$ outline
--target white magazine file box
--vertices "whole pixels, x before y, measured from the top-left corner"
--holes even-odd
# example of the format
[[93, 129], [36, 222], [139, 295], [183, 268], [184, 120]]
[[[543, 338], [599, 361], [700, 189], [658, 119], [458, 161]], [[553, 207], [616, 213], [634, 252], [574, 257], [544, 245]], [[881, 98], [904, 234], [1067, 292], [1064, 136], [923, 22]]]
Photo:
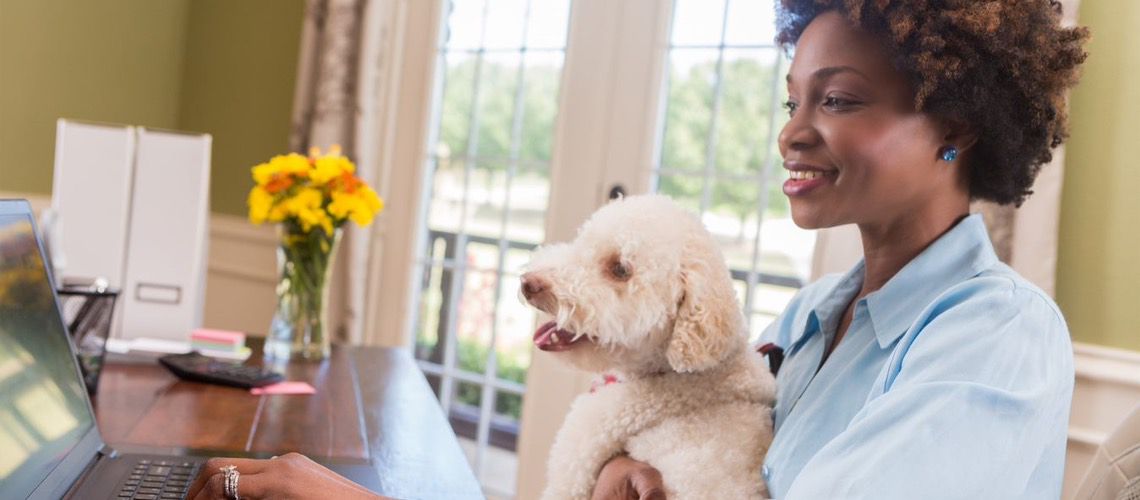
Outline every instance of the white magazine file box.
[[56, 234], [60, 240], [51, 242], [66, 259], [65, 276], [81, 278], [105, 278], [110, 286], [121, 289], [124, 282], [126, 251], [130, 213], [131, 189], [136, 136], [133, 126], [80, 122], [60, 119], [57, 123], [53, 184], [52, 209], [55, 213]]
[[126, 277], [121, 296], [124, 306], [119, 336], [126, 338], [146, 337], [173, 340], [187, 340], [192, 330], [201, 326], [204, 301], [209, 211], [208, 206], [211, 136], [204, 134], [192, 134], [143, 128], [137, 128], [137, 142], [127, 254]]

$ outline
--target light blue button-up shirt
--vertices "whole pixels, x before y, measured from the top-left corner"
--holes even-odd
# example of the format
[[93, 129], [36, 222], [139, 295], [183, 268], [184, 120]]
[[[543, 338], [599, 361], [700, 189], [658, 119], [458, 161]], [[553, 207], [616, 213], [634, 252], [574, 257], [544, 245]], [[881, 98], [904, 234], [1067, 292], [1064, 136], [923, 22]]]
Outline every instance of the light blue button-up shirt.
[[1061, 313], [1051, 298], [996, 259], [980, 214], [962, 220], [898, 272], [881, 289], [859, 300], [847, 332], [822, 367], [820, 361], [848, 304], [859, 291], [863, 277], [862, 261], [845, 275], [828, 276], [800, 291], [782, 315], [763, 333], [761, 342], [773, 342], [787, 350], [779, 375], [775, 419], [776, 435], [762, 469], [773, 497], [781, 500], [818, 499], [1055, 499], [1060, 497], [1074, 372], [1069, 333]]

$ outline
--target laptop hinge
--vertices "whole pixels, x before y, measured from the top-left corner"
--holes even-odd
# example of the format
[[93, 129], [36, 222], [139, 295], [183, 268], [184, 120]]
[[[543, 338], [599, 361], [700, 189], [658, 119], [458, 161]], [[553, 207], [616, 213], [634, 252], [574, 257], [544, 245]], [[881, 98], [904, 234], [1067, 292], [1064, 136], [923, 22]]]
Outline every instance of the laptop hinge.
[[118, 456], [118, 452], [113, 448], [104, 443], [100, 447], [97, 451], [98, 458], [104, 458], [102, 457], [110, 458], [114, 458]]

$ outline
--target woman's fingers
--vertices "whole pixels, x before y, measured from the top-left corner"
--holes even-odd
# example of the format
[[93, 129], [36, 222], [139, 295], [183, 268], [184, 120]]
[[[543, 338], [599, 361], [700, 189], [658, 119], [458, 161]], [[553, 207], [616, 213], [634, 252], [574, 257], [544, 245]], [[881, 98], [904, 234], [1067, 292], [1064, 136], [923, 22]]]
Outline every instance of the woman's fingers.
[[216, 458], [208, 461], [186, 497], [195, 500], [219, 500], [225, 498], [225, 475], [221, 468], [232, 464], [239, 473], [237, 484], [237, 494], [240, 498], [252, 500], [302, 498], [373, 499], [378, 498], [375, 494], [300, 454], [291, 453], [275, 459], [261, 460]]
[[225, 498], [224, 493], [224, 478], [222, 473], [216, 473], [205, 477], [199, 476], [203, 480], [195, 482], [195, 487], [191, 488], [186, 497], [187, 499], [196, 500], [213, 500], [219, 498]]
[[241, 474], [254, 474], [262, 472], [268, 465], [269, 460], [263, 460], [240, 458], [232, 458], [216, 457], [206, 461], [188, 491], [187, 498], [195, 498], [199, 491], [203, 490], [209, 481], [215, 476], [222, 477], [221, 468], [230, 465], [234, 465]]
[[663, 481], [661, 474], [657, 469], [651, 467], [647, 467], [638, 470], [632, 473], [629, 478], [632, 488], [636, 493], [639, 500], [666, 500]]

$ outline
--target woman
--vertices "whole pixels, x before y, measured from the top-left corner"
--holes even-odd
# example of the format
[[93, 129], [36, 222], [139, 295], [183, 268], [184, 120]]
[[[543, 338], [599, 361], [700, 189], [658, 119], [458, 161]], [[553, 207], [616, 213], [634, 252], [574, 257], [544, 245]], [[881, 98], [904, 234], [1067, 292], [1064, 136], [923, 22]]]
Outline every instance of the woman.
[[[845, 275], [827, 277], [803, 289], [762, 336], [787, 350], [777, 381], [776, 434], [762, 472], [775, 499], [1054, 498], [1060, 497], [1073, 378], [1072, 353], [1066, 324], [1052, 299], [996, 259], [980, 216], [967, 214], [973, 198], [1020, 205], [1040, 168], [1065, 137], [1064, 91], [1075, 82], [1087, 30], [1059, 28], [1059, 5], [1045, 0], [958, 1], [784, 0], [778, 41], [796, 48], [787, 80], [789, 120], [778, 140], [791, 179], [784, 186], [796, 224], [807, 229], [854, 223], [860, 228], [865, 259]], [[594, 498], [648, 498], [661, 495], [661, 479], [649, 466], [620, 456], [602, 468]]]
[[[782, 0], [779, 42], [796, 50], [788, 76], [790, 120], [778, 140], [791, 179], [784, 185], [796, 224], [807, 229], [857, 223], [862, 235], [865, 260], [843, 276], [830, 276], [803, 289], [762, 337], [785, 348], [775, 411], [776, 436], [763, 471], [773, 497], [782, 499], [1053, 498], [1059, 497], [1074, 371], [1067, 327], [1053, 300], [996, 259], [979, 215], [967, 215], [972, 198], [1019, 204], [1026, 198], [1038, 170], [1065, 137], [1064, 91], [1075, 83], [1086, 30], [1060, 28], [1057, 3], [1046, 0], [912, 0]], [[336, 492], [336, 498], [367, 498], [369, 494], [298, 455], [283, 461], [213, 461], [192, 489], [190, 498], [223, 498], [222, 465], [233, 464], [242, 472], [241, 495], [250, 499]], [[662, 477], [648, 465], [618, 456], [602, 469], [593, 498], [663, 498]]]

